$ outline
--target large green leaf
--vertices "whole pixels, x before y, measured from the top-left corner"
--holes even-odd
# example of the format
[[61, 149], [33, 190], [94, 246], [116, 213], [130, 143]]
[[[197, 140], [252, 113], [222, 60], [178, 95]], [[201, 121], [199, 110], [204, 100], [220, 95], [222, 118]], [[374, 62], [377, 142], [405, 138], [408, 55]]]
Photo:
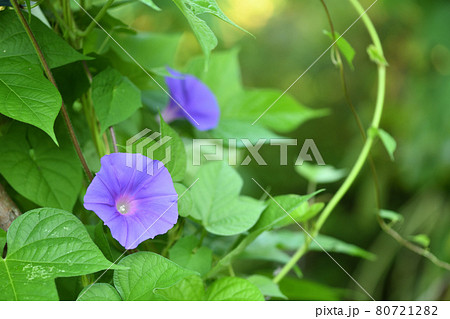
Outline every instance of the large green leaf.
[[78, 297], [77, 301], [120, 301], [122, 300], [117, 290], [112, 286], [108, 284], [104, 283], [97, 283], [92, 285], [91, 285], [82, 290]]
[[92, 241], [82, 223], [70, 213], [61, 210], [49, 208], [42, 208], [30, 211], [16, 219], [11, 225], [7, 234], [8, 251], [5, 259], [0, 259], [0, 300], [58, 300], [58, 295], [54, 281], [56, 277], [72, 277], [91, 273], [111, 267], [113, 269], [118, 268], [106, 259]]
[[[10, 57], [21, 57], [33, 64], [39, 65], [40, 63], [37, 55], [23, 27], [14, 11], [6, 10], [0, 13], [0, 23], [1, 27], [0, 38], [0, 64], [4, 64], [3, 59]], [[55, 68], [63, 65], [82, 60], [87, 60], [92, 59], [79, 53], [75, 50], [65, 41], [61, 38], [52, 30], [44, 24], [36, 17], [32, 16], [30, 26], [43, 53], [46, 60], [51, 68]]]
[[1, 58], [1, 49], [0, 52], [0, 113], [19, 121], [33, 125], [45, 132], [56, 142], [53, 126], [62, 104], [62, 99], [57, 89], [44, 77], [40, 67], [29, 62], [22, 57], [17, 57]]
[[60, 208], [71, 211], [78, 196], [81, 186], [83, 176], [79, 162], [62, 123], [58, 122], [57, 131], [61, 132], [59, 148], [40, 131], [34, 128], [19, 124], [12, 127], [7, 135], [0, 137], [0, 148], [2, 152], [2, 158], [0, 162], [0, 172], [14, 189], [23, 196], [41, 206]]
[[263, 301], [264, 299], [263, 295], [257, 287], [246, 279], [235, 277], [224, 277], [214, 282], [208, 289], [206, 293], [206, 299], [209, 301]]
[[170, 259], [179, 265], [183, 267], [197, 272], [201, 275], [205, 274], [210, 270], [212, 262], [212, 251], [207, 247], [203, 246], [198, 248], [199, 240], [194, 236], [189, 236], [179, 239], [177, 242], [169, 251], [169, 255]]
[[237, 95], [224, 106], [222, 108], [222, 119], [234, 119], [245, 120], [250, 124], [258, 119], [258, 124], [270, 129], [283, 133], [291, 131], [295, 129], [301, 124], [310, 119], [325, 115], [324, 111], [314, 111], [309, 109], [297, 102], [294, 98], [287, 94], [282, 96], [283, 92], [278, 90], [268, 89], [255, 89], [249, 90]]
[[136, 110], [142, 106], [140, 90], [127, 78], [123, 76], [115, 69], [108, 68], [97, 75], [93, 78], [92, 87], [92, 97], [95, 109], [101, 128], [102, 133], [110, 126], [120, 123], [130, 117]]
[[222, 162], [210, 162], [200, 167], [199, 174], [199, 180], [196, 186], [192, 188], [191, 193], [194, 206], [191, 216], [200, 221], [209, 232], [219, 235], [228, 236], [241, 233], [251, 228], [257, 221], [265, 206], [263, 203], [251, 198], [239, 195], [243, 182], [240, 176], [234, 169]]
[[134, 300], [141, 300], [145, 301], [158, 300], [163, 300], [165, 299], [157, 294], [158, 290], [171, 287], [184, 278], [196, 273], [183, 268], [171, 261], [157, 254], [148, 252], [139, 252], [126, 257], [119, 262], [119, 265], [127, 267], [129, 269], [119, 269], [114, 272], [114, 283], [123, 300], [127, 301]]
[[164, 289], [158, 289], [157, 294], [162, 296], [166, 299], [172, 301], [200, 301], [204, 300], [205, 291], [204, 290], [204, 285], [202, 279], [197, 275], [192, 275], [183, 279], [176, 284], [168, 288]]

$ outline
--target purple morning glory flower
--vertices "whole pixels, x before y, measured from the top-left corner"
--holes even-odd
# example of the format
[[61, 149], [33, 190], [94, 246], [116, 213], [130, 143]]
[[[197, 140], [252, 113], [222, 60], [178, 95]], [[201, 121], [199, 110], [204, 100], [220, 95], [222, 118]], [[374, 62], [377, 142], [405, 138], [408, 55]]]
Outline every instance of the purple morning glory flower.
[[168, 106], [162, 113], [163, 119], [169, 123], [176, 119], [185, 118], [193, 124], [198, 130], [203, 131], [215, 128], [218, 124], [220, 116], [220, 109], [216, 98], [212, 92], [207, 86], [194, 76], [180, 73], [172, 69], [168, 69], [169, 73], [174, 77], [166, 77], [166, 82], [168, 86], [170, 94], [173, 98], [169, 102]]
[[178, 218], [177, 196], [171, 176], [167, 169], [159, 161], [150, 159], [140, 154], [120, 153], [114, 153], [101, 158], [101, 168], [88, 188], [84, 200], [84, 207], [95, 212], [110, 229], [113, 237], [119, 241], [121, 245], [128, 249], [136, 248], [142, 241], [165, 233], [174, 226]]

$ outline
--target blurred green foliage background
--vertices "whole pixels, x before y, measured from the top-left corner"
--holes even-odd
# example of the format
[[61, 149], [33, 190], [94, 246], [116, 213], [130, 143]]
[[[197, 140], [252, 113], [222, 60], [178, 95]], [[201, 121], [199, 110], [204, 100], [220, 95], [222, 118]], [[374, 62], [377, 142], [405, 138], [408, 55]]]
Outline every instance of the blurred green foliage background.
[[[447, 0], [421, 1], [417, 0], [395, 1], [379, 0], [369, 12], [381, 38], [389, 65], [385, 109], [381, 127], [393, 135], [399, 145], [392, 163], [379, 141], [372, 153], [376, 165], [381, 188], [382, 207], [400, 212], [406, 218], [398, 231], [405, 236], [424, 233], [431, 237], [430, 250], [443, 260], [450, 261], [450, 58], [450, 4]], [[219, 38], [219, 50], [239, 46], [243, 81], [247, 87], [271, 87], [285, 90], [330, 44], [330, 39], [322, 33], [330, 28], [323, 8], [319, 0], [223, 0], [217, 2], [231, 19], [254, 34], [254, 38], [211, 17], [205, 17]], [[373, 182], [370, 171], [367, 167], [328, 221], [323, 232], [365, 248], [377, 255], [377, 261], [366, 261], [339, 255], [336, 259], [377, 299], [402, 300], [450, 300], [450, 274], [438, 268], [425, 259], [401, 247], [391, 238], [380, 230], [375, 218], [376, 206]], [[362, 146], [361, 138], [342, 91], [338, 69], [333, 65], [328, 52], [290, 91], [300, 102], [313, 109], [329, 109], [330, 115], [310, 121], [288, 136], [300, 139], [313, 138], [327, 164], [340, 168], [350, 168]], [[140, 4], [123, 7], [111, 12], [137, 30], [173, 33], [183, 33], [177, 64], [181, 67], [191, 57], [202, 53], [180, 12], [170, 2], [154, 1], [163, 9], [163, 13], [156, 13]], [[362, 23], [358, 22], [344, 36], [356, 51], [353, 70], [345, 66], [350, 95], [364, 124], [368, 125], [373, 112], [376, 86], [376, 66], [367, 58], [366, 49], [371, 42]], [[351, 281], [325, 254], [310, 252], [302, 261], [305, 278], [301, 285], [292, 285], [292, 294], [311, 299], [322, 298], [327, 290], [329, 299], [340, 298], [342, 290], [346, 298], [363, 298], [362, 294], [350, 295], [344, 290]], [[289, 193], [306, 194], [307, 182], [295, 173], [293, 166], [278, 166], [279, 150], [265, 145], [263, 152], [270, 165], [261, 167], [253, 166], [239, 169], [246, 181], [245, 192], [256, 197], [263, 195], [249, 177], [254, 177], [274, 195]], [[341, 33], [359, 16], [346, 0], [327, 0], [336, 31]], [[327, 186], [320, 199], [326, 201], [339, 186], [338, 182]], [[308, 280], [337, 288], [328, 290], [316, 284], [309, 284]], [[373, 1], [363, 0], [362, 5], [367, 8]], [[293, 163], [298, 152], [291, 152]]]

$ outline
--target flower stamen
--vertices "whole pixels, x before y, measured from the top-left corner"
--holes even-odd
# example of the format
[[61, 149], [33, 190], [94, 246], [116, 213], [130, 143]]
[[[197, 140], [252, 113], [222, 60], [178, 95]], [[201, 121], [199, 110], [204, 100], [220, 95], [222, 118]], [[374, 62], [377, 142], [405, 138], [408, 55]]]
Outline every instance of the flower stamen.
[[125, 205], [121, 205], [118, 207], [118, 211], [122, 214], [126, 214], [127, 212], [126, 206]]

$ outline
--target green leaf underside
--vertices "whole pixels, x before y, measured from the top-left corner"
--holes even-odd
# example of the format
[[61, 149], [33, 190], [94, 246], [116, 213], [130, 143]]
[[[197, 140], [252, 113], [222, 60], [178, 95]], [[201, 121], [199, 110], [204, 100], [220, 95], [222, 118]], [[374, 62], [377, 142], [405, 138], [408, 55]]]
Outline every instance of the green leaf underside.
[[112, 286], [108, 284], [104, 283], [98, 283], [88, 286], [84, 289], [82, 291], [79, 295], [77, 301], [120, 301], [122, 300], [117, 290]]
[[207, 13], [211, 14], [224, 21], [230, 24], [244, 32], [249, 33], [247, 31], [236, 24], [227, 17], [222, 11], [217, 4], [216, 0], [183, 0], [190, 8], [195, 15], [198, 15]]
[[92, 273], [103, 269], [118, 268], [106, 259], [92, 241], [82, 223], [70, 213], [61, 210], [49, 208], [43, 208], [30, 211], [16, 219], [11, 225], [7, 233], [8, 251], [6, 258], [0, 260], [0, 300], [58, 300], [58, 295], [54, 281], [56, 277], [72, 277]]
[[198, 17], [186, 6], [185, 1], [181, 0], [173, 0], [187, 20], [199, 43], [205, 56], [207, 62], [211, 52], [217, 45], [218, 41], [212, 30], [210, 28], [205, 21]]
[[207, 289], [206, 296], [206, 300], [211, 301], [263, 301], [264, 299], [263, 295], [257, 287], [249, 281], [245, 279], [236, 277], [225, 277], [216, 281]]
[[119, 263], [120, 266], [128, 267], [128, 269], [119, 269], [114, 272], [114, 284], [123, 300], [127, 301], [136, 300], [148, 301], [159, 300], [165, 300], [164, 296], [158, 295], [158, 290], [168, 288], [174, 285], [184, 278], [195, 274], [195, 272], [183, 268], [171, 261], [157, 254], [149, 252], [138, 252], [123, 258]]
[[224, 21], [236, 27], [245, 32], [249, 33], [237, 25], [226, 16], [219, 7], [215, 0], [173, 0], [173, 1], [184, 15], [198, 40], [201, 47], [206, 58], [206, 66], [211, 52], [218, 44], [218, 40], [213, 32], [203, 19], [197, 16], [204, 14], [211, 14]]
[[[53, 126], [62, 104], [62, 99], [56, 88], [44, 77], [37, 54], [26, 32], [15, 13], [9, 10], [5, 10], [0, 13], [0, 24], [2, 28], [0, 34], [0, 113], [19, 121], [36, 126], [45, 132], [57, 143], [53, 130]], [[77, 52], [54, 32], [34, 16], [30, 16], [31, 20], [29, 24], [43, 53], [50, 68], [54, 68], [77, 61], [90, 59]]]
[[14, 189], [23, 196], [41, 206], [60, 208], [67, 210], [71, 210], [77, 198], [81, 185], [83, 176], [78, 159], [66, 133], [63, 123], [58, 123], [57, 131], [61, 132], [60, 137], [60, 147], [58, 147], [39, 130], [18, 123], [10, 129], [7, 135], [0, 137], [0, 147], [2, 151], [2, 159], [0, 163], [0, 172]]
[[129, 79], [123, 76], [116, 70], [109, 68], [96, 75], [93, 79], [92, 86], [92, 97], [96, 114], [101, 125], [101, 131], [103, 132], [109, 127], [125, 120], [131, 116], [136, 110], [142, 106], [141, 99], [141, 92]]
[[15, 57], [1, 58], [0, 52], [0, 113], [1, 113], [11, 118], [34, 126], [44, 131], [57, 143], [56, 137], [54, 133], [53, 126], [62, 104], [62, 99], [58, 91], [51, 82], [45, 78], [40, 67], [29, 62], [21, 57]]
[[264, 203], [249, 197], [239, 195], [243, 182], [240, 176], [234, 169], [222, 162], [210, 162], [200, 167], [199, 174], [198, 173], [199, 181], [191, 190], [191, 194], [194, 206], [191, 215], [194, 219], [201, 220], [205, 228], [210, 232], [217, 235], [228, 236], [239, 234], [249, 229], [255, 224], [265, 207]]

